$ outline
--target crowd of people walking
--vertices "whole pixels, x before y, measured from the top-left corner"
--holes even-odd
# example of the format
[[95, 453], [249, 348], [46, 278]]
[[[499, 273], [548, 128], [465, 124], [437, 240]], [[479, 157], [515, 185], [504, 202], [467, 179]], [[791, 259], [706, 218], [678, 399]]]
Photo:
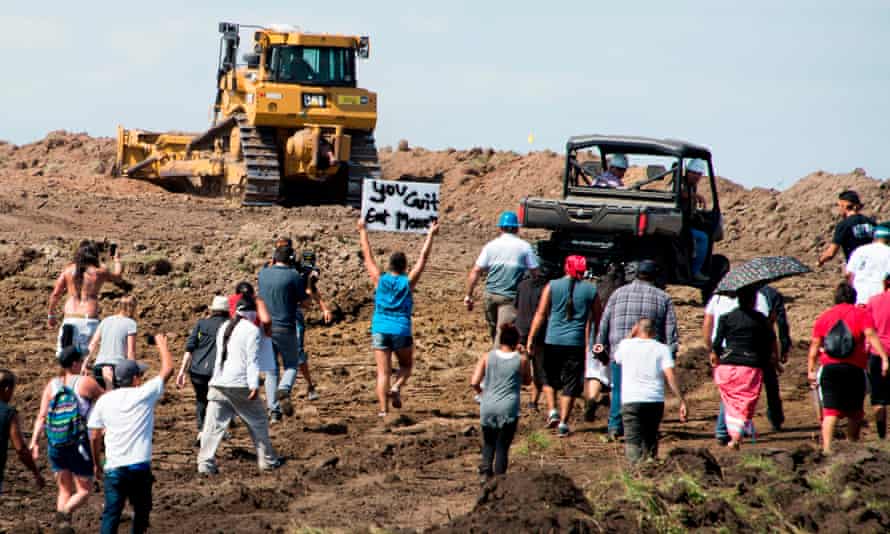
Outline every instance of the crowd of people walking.
[[[467, 277], [464, 305], [473, 312], [476, 286], [485, 278], [482, 310], [491, 344], [474, 366], [469, 383], [479, 403], [482, 443], [479, 473], [485, 479], [507, 472], [510, 447], [525, 413], [529, 425], [549, 427], [561, 438], [571, 438], [575, 403], [583, 401], [583, 419], [594, 421], [598, 406], [608, 406], [607, 439], [624, 442], [627, 459], [632, 463], [657, 457], [660, 425], [665, 413], [665, 389], [677, 396], [679, 421], [686, 422], [690, 410], [675, 369], [680, 343], [677, 317], [670, 294], [656, 285], [660, 265], [648, 259], [614, 265], [594, 283], [585, 256], [569, 254], [559, 266], [539, 259], [533, 246], [520, 238], [517, 214], [505, 212], [498, 219], [499, 236], [484, 246]], [[126, 502], [133, 509], [132, 532], [147, 531], [152, 499], [152, 443], [156, 405], [176, 370], [166, 334], [147, 336], [160, 358], [160, 375], [147, 379], [146, 354], [137, 354], [138, 302], [131, 294], [118, 299], [116, 312], [100, 320], [99, 293], [105, 281], [124, 285], [120, 256], [113, 252], [111, 269], [100, 261], [100, 245], [84, 240], [58, 278], [48, 302], [47, 322], [57, 332], [58, 373], [44, 385], [30, 438], [26, 446], [22, 413], [11, 406], [17, 377], [0, 368], [0, 491], [8, 441], [41, 488], [45, 482], [38, 467], [42, 443], [57, 485], [57, 524], [64, 525], [89, 498], [94, 479], [105, 484], [101, 532], [116, 533]], [[174, 383], [181, 389], [189, 380], [195, 395], [196, 471], [209, 477], [218, 474], [217, 452], [236, 416], [252, 438], [259, 471], [275, 470], [283, 464], [270, 438], [270, 427], [295, 414], [292, 395], [298, 374], [305, 378], [307, 403], [319, 399], [305, 348], [307, 307], [317, 305], [326, 324], [333, 316], [319, 289], [319, 273], [312, 250], [298, 255], [289, 240], [278, 240], [269, 263], [258, 272], [256, 283], [239, 281], [231, 295], [208, 296], [208, 314], [192, 327]], [[865, 418], [864, 399], [869, 390], [877, 433], [884, 439], [890, 393], [887, 348], [890, 338], [890, 227], [863, 215], [858, 195], [848, 190], [839, 196], [838, 209], [843, 218], [818, 263], [828, 261], [841, 249], [847, 258], [846, 277], [834, 290], [834, 306], [819, 315], [813, 326], [807, 361], [809, 382], [817, 396], [824, 452], [831, 453], [837, 421], [847, 418], [847, 438], [857, 440]], [[706, 304], [701, 332], [721, 405], [715, 416], [715, 439], [733, 450], [758, 435], [752, 420], [762, 390], [766, 390], [768, 420], [775, 432], [786, 424], [778, 380], [793, 348], [783, 295], [764, 280], [713, 296]], [[413, 266], [404, 252], [392, 252], [383, 270], [376, 260], [364, 223], [357, 224], [364, 267], [375, 289], [369, 339], [376, 366], [377, 414], [384, 417], [408, 403], [405, 387], [414, 367], [413, 294], [430, 258], [439, 224], [431, 224]], [[531, 385], [531, 398], [524, 411], [520, 401], [522, 387]], [[546, 414], [538, 411], [543, 396]]]

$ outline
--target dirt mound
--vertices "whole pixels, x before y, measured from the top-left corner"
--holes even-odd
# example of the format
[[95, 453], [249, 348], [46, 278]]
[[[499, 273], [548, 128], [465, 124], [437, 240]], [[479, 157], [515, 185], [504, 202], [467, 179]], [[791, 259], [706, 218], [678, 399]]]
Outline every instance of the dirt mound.
[[596, 519], [621, 518], [633, 520], [642, 530], [669, 531], [679, 530], [780, 531], [843, 532], [849, 531], [886, 532], [890, 526], [890, 507], [886, 504], [890, 495], [890, 454], [882, 448], [866, 447], [856, 444], [845, 444], [840, 453], [828, 459], [810, 446], [800, 446], [791, 450], [771, 449], [724, 455], [718, 459], [705, 449], [678, 448], [669, 452], [665, 461], [644, 466], [636, 472], [622, 475], [595, 500], [609, 503]]
[[457, 532], [599, 532], [596, 523], [592, 521], [593, 508], [572, 480], [559, 471], [543, 470], [541, 471], [511, 472], [490, 482], [484, 487], [475, 507], [471, 512], [429, 532], [442, 533]]
[[114, 140], [106, 137], [92, 137], [85, 133], [70, 133], [63, 130], [50, 132], [43, 140], [24, 145], [0, 144], [0, 171], [10, 171], [24, 173], [34, 176], [82, 176], [107, 174], [114, 159]]

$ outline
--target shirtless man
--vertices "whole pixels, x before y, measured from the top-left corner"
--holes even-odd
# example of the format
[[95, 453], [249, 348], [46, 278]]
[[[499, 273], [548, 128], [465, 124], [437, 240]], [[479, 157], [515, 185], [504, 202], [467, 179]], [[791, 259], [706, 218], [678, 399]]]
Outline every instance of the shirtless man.
[[55, 328], [58, 324], [56, 310], [61, 298], [67, 293], [68, 297], [63, 308], [64, 317], [58, 334], [57, 354], [61, 354], [64, 326], [69, 325], [74, 328], [72, 343], [85, 354], [89, 352], [89, 343], [99, 324], [99, 309], [98, 296], [102, 286], [106, 281], [120, 282], [122, 266], [118, 254], [113, 259], [113, 271], [100, 263], [98, 247], [91, 241], [82, 241], [73, 262], [64, 268], [57, 279], [52, 293], [49, 298], [47, 316], [49, 328]]

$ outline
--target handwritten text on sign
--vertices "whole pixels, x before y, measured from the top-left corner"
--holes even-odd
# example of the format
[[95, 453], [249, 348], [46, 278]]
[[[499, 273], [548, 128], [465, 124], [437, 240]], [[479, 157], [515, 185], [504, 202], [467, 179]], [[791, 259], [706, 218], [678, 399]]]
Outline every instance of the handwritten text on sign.
[[403, 232], [425, 233], [432, 222], [438, 219], [440, 184], [397, 181], [365, 180], [363, 190], [362, 215], [368, 230]]

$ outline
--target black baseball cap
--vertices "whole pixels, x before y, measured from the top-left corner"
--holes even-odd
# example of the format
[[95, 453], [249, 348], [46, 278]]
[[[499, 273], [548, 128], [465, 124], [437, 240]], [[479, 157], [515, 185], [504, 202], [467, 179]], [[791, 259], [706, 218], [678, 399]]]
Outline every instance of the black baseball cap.
[[77, 361], [83, 359], [84, 355], [77, 347], [73, 345], [65, 346], [58, 356], [59, 363], [63, 368], [67, 368], [74, 364]]
[[645, 259], [640, 261], [637, 267], [637, 272], [641, 274], [647, 274], [652, 275], [657, 274], [658, 270], [658, 266], [656, 262], [649, 259]]
[[844, 201], [846, 201], [858, 206], [861, 206], [862, 204], [858, 193], [852, 190], [846, 190], [839, 194], [838, 199]]
[[134, 377], [142, 375], [148, 367], [147, 365], [133, 360], [127, 359], [114, 364], [114, 375], [115, 383], [122, 386], [130, 386]]

